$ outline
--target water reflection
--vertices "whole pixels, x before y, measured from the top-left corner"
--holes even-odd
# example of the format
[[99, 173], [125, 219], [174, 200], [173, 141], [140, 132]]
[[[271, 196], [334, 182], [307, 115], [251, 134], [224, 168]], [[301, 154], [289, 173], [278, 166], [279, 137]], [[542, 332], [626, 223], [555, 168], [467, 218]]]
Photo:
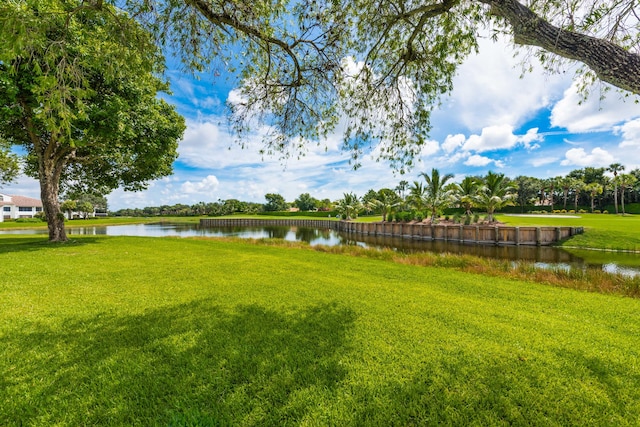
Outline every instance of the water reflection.
[[[313, 245], [335, 246], [340, 245], [354, 245], [373, 248], [390, 248], [404, 252], [446, 252], [463, 255], [469, 255], [514, 261], [522, 261], [533, 262], [538, 268], [571, 269], [597, 268], [605, 271], [631, 277], [640, 275], [640, 256], [636, 254], [603, 253], [596, 251], [567, 251], [560, 248], [544, 246], [490, 246], [439, 241], [431, 241], [385, 236], [375, 236], [356, 233], [344, 233], [326, 228], [318, 228], [279, 226], [251, 227], [202, 227], [198, 224], [186, 223], [156, 223], [150, 224], [119, 225], [67, 228], [68, 235], [145, 236], [150, 237], [232, 237], [260, 239], [265, 238], [283, 239], [289, 241], [303, 241]], [[31, 230], [1, 230], [0, 234], [47, 234], [47, 229]]]

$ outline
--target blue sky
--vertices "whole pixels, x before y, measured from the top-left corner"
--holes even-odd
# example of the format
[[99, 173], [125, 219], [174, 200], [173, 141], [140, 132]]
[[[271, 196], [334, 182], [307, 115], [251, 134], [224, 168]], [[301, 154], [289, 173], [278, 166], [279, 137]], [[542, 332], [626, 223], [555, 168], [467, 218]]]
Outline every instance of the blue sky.
[[[180, 144], [173, 175], [152, 183], [147, 190], [135, 193], [116, 190], [108, 196], [110, 209], [208, 202], [231, 198], [263, 203], [265, 193], [280, 193], [290, 202], [303, 192], [319, 199], [338, 199], [346, 192], [354, 192], [361, 197], [368, 189], [394, 188], [400, 180], [419, 181], [419, 174], [437, 168], [443, 173], [454, 173], [457, 181], [466, 175], [486, 174], [489, 169], [509, 176], [528, 175], [542, 178], [566, 174], [572, 170], [587, 166], [602, 167], [618, 161], [629, 170], [640, 167], [640, 105], [631, 97], [624, 100], [613, 90], [602, 100], [600, 96], [602, 86], [595, 86], [592, 96], [582, 103], [572, 81], [573, 69], [561, 74], [546, 75], [539, 67], [521, 77], [520, 60], [506, 42], [482, 40], [479, 54], [471, 57], [460, 67], [453, 91], [433, 117], [431, 138], [414, 169], [405, 175], [395, 174], [387, 164], [365, 156], [361, 168], [354, 171], [349, 164], [349, 154], [339, 151], [340, 138], [339, 130], [318, 148], [313, 144], [305, 157], [283, 163], [277, 158], [261, 158], [259, 131], [245, 149], [238, 148], [226, 124], [224, 105], [229, 96], [234, 96], [233, 80], [221, 75], [194, 79], [177, 71], [170, 71], [173, 95], [168, 98], [186, 119], [188, 127]], [[18, 181], [3, 188], [4, 193], [39, 197], [38, 183], [22, 175]]]

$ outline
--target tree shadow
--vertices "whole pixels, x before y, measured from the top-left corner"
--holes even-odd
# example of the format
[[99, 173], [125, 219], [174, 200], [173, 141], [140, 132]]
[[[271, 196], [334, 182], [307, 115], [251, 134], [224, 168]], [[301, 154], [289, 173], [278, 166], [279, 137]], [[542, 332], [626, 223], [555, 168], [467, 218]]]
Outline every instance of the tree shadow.
[[53, 248], [57, 248], [65, 246], [80, 246], [90, 244], [94, 244], [101, 241], [101, 239], [93, 237], [71, 238], [67, 242], [61, 243], [51, 243], [46, 235], [27, 235], [25, 236], [20, 236], [10, 237], [0, 236], [0, 254], [20, 252], [34, 252]]
[[354, 311], [336, 304], [322, 304], [284, 313], [256, 305], [241, 306], [232, 311], [220, 309], [210, 299], [126, 316], [102, 314], [89, 319], [75, 320], [53, 327], [27, 323], [14, 332], [0, 337], [0, 388], [8, 399], [0, 405], [0, 425], [38, 424], [203, 425], [229, 425], [241, 423], [252, 425], [279, 425], [301, 419], [310, 410], [315, 400], [303, 397], [310, 395], [330, 396], [347, 373], [339, 361], [349, 349], [347, 336], [355, 320]]

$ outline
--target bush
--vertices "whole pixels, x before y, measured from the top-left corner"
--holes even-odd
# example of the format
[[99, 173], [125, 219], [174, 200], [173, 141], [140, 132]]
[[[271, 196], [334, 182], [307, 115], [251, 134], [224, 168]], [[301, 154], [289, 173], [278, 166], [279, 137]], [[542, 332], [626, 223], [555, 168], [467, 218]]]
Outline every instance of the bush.
[[15, 222], [20, 223], [39, 223], [43, 221], [39, 218], [33, 217], [35, 218], [19, 218], [15, 219]]
[[455, 213], [453, 216], [453, 222], [457, 224], [462, 222], [462, 215], [458, 213]]
[[478, 223], [480, 218], [479, 214], [475, 213], [477, 214], [474, 214], [473, 219], [473, 223]]
[[601, 213], [606, 214], [610, 213], [607, 211], [609, 210], [605, 210]]
[[445, 215], [445, 221], [449, 221], [450, 220], [450, 216], [449, 215]]
[[598, 209], [596, 209], [592, 212], [599, 214], [602, 212]]
[[470, 225], [471, 221], [471, 217], [468, 215], [465, 216], [464, 225]]
[[587, 210], [583, 209], [579, 209], [578, 213], [587, 213]]
[[415, 214], [415, 220], [419, 222], [422, 222], [424, 220], [424, 216], [423, 212], [417, 211]]

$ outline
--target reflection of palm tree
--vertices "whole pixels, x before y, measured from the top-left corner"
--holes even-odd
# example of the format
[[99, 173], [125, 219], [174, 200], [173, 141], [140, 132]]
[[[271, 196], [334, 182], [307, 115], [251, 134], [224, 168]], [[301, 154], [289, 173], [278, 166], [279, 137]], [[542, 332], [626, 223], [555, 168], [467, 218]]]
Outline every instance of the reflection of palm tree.
[[614, 177], [613, 181], [614, 183], [614, 199], [615, 211], [617, 215], [618, 213], [618, 209], [617, 194], [618, 196], [617, 186], [618, 184], [616, 180], [619, 171], [624, 171], [625, 167], [619, 163], [614, 163], [609, 165], [609, 166], [606, 170], [613, 173]]
[[514, 187], [505, 184], [505, 178], [504, 174], [497, 174], [489, 171], [483, 181], [483, 185], [478, 190], [477, 202], [487, 210], [489, 223], [494, 221], [493, 216], [494, 212], [502, 207], [514, 205], [517, 195]]
[[444, 190], [446, 183], [453, 178], [453, 174], [447, 174], [441, 177], [438, 169], [433, 168], [430, 176], [423, 172], [419, 175], [425, 178], [427, 184], [426, 191], [425, 203], [427, 207], [431, 212], [431, 219], [433, 222], [436, 218], [437, 212], [449, 203], [449, 193]]
[[631, 187], [636, 183], [637, 179], [636, 177], [630, 174], [621, 174], [614, 179], [614, 183], [620, 187], [621, 198], [622, 214], [625, 215], [624, 198], [624, 194], [627, 188]]

